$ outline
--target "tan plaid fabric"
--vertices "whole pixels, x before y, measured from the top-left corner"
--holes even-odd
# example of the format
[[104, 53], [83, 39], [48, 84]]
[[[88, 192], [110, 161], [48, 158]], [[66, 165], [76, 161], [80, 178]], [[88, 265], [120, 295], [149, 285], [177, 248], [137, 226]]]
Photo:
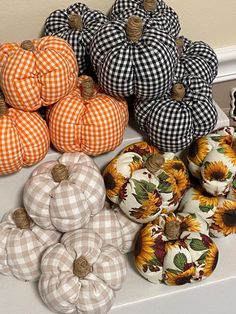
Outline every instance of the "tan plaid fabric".
[[30, 229], [21, 229], [17, 228], [13, 219], [12, 220], [12, 215], [15, 209], [4, 216], [0, 225], [0, 273], [6, 275], [12, 275], [18, 279], [22, 280], [33, 281], [38, 280], [40, 273], [40, 267], [41, 257], [45, 250], [51, 245], [57, 243], [60, 239], [61, 235], [58, 231], [44, 230], [32, 222]]
[[[52, 230], [56, 229], [62, 232], [68, 232], [82, 227], [89, 221], [90, 217], [98, 213], [103, 208], [105, 200], [105, 189], [104, 182], [99, 170], [92, 159], [83, 153], [65, 153], [56, 161], [47, 162], [40, 165], [32, 174], [26, 183], [24, 188], [23, 197], [24, 205], [30, 217], [41, 227]], [[64, 180], [59, 183], [54, 181], [51, 172], [54, 165], [59, 163], [66, 165], [69, 173], [68, 179]]]
[[44, 158], [49, 149], [50, 141], [48, 129], [45, 121], [35, 112], [31, 113], [9, 108], [6, 114], [0, 117], [0, 175], [5, 175], [19, 171], [24, 166], [30, 166], [35, 164]]
[[74, 87], [77, 80], [78, 72], [78, 68], [76, 58], [72, 49], [68, 43], [63, 39], [52, 36], [46, 36], [39, 39], [31, 40], [36, 51], [27, 51], [21, 48], [19, 43], [4, 43], [0, 45], [0, 85], [7, 102], [13, 107], [27, 111], [37, 110], [40, 106], [47, 106], [56, 102], [71, 91]]
[[[86, 314], [98, 314], [107, 313], [110, 309], [113, 303], [115, 295], [114, 291], [120, 289], [126, 274], [127, 267], [125, 257], [115, 247], [105, 244], [99, 235], [86, 229], [81, 229], [73, 232], [67, 233], [62, 237], [61, 244], [57, 244], [48, 249], [42, 258], [41, 269], [42, 273], [39, 283], [39, 291], [43, 300], [50, 309], [62, 313], [71, 313], [75, 311]], [[73, 274], [73, 261], [82, 256], [85, 258], [91, 267], [91, 271], [83, 280]]]
[[81, 151], [89, 155], [98, 155], [115, 149], [120, 144], [123, 139], [124, 131], [128, 121], [128, 107], [126, 101], [121, 98], [115, 98], [100, 92], [95, 88], [94, 96], [88, 99], [84, 99], [81, 95], [80, 84], [88, 76], [81, 76], [79, 80], [78, 88], [72, 91], [71, 94], [61, 100], [51, 108], [49, 108], [49, 112], [47, 115], [51, 140], [56, 149], [62, 152], [72, 152]]
[[141, 229], [142, 225], [135, 222], [131, 220], [122, 212], [118, 206], [111, 207], [109, 203], [107, 202], [102, 210], [97, 214], [91, 218], [89, 222], [86, 226], [86, 228], [99, 234], [105, 242], [114, 246], [118, 248], [121, 253], [124, 254], [130, 252], [134, 249], [135, 241], [140, 229]]

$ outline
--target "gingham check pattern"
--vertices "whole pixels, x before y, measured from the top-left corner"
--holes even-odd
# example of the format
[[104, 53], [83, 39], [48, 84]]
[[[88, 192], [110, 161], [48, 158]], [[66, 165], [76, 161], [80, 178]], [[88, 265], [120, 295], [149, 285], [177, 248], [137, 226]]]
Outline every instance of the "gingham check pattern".
[[[109, 311], [114, 301], [115, 295], [114, 291], [120, 289], [126, 275], [126, 261], [124, 256], [114, 247], [109, 245], [105, 245], [103, 241], [99, 235], [88, 230], [85, 229], [65, 234], [62, 239], [61, 243], [49, 248], [43, 256], [41, 265], [42, 275], [39, 282], [39, 291], [43, 300], [51, 310], [63, 313], [71, 313], [74, 311], [81, 313], [103, 314]], [[84, 279], [80, 279], [73, 274], [73, 261], [81, 256], [84, 257], [92, 267], [92, 272], [87, 275]]]
[[146, 21], [151, 21], [153, 26], [157, 28], [166, 32], [176, 39], [180, 31], [180, 25], [178, 17], [176, 13], [172, 8], [167, 6], [163, 1], [157, 1], [157, 6], [155, 11], [149, 12], [144, 9], [143, 4], [143, 0], [116, 0], [111, 9], [109, 16], [111, 20], [126, 19], [131, 16], [135, 15], [140, 17]]
[[[88, 66], [87, 64], [88, 60], [88, 52], [91, 40], [93, 36], [100, 27], [105, 24], [108, 20], [106, 16], [102, 13], [96, 10], [91, 10], [84, 4], [78, 2], [70, 6], [66, 9], [62, 10], [57, 10], [51, 13], [46, 20], [45, 25], [45, 35], [50, 35], [57, 36], [66, 40], [71, 46], [75, 53], [79, 67], [79, 73], [81, 74], [85, 72]], [[83, 30], [75, 30], [70, 28], [69, 23], [69, 17], [72, 13], [81, 15], [83, 26]]]
[[183, 49], [180, 53], [179, 60], [176, 68], [175, 77], [176, 80], [184, 77], [189, 75], [198, 77], [204, 80], [209, 84], [211, 84], [217, 75], [218, 69], [218, 60], [216, 54], [212, 48], [207, 44], [201, 41], [192, 42], [192, 41], [182, 36], [184, 43]]
[[94, 35], [91, 46], [90, 53], [92, 63], [97, 74], [99, 83], [106, 92], [112, 95], [121, 96], [129, 96], [134, 94], [136, 97], [150, 99], [162, 95], [167, 91], [171, 84], [177, 62], [177, 51], [174, 39], [166, 33], [153, 27], [147, 23], [144, 26], [143, 36], [138, 43], [133, 43], [128, 41], [125, 30], [126, 26], [126, 20], [124, 21], [112, 21], [101, 27], [99, 31]]
[[0, 225], [0, 273], [6, 275], [11, 275], [21, 280], [34, 281], [38, 279], [40, 275], [40, 268], [41, 256], [48, 247], [56, 243], [60, 240], [61, 235], [58, 231], [43, 230], [32, 222], [30, 229], [21, 229], [17, 228], [12, 218], [14, 210], [4, 216]]
[[217, 111], [213, 103], [211, 87], [199, 78], [195, 77], [185, 77], [182, 81], [186, 88], [187, 92], [185, 97], [181, 103], [171, 99], [171, 96], [168, 92], [164, 97], [150, 101], [137, 101], [135, 104], [135, 118], [139, 126], [147, 135], [153, 144], [163, 151], [177, 152], [189, 146], [192, 141], [197, 138], [205, 135], [212, 131], [216, 124], [217, 120]]
[[[125, 128], [128, 121], [128, 105], [124, 99], [116, 99], [110, 96], [96, 90], [95, 94], [92, 98], [84, 100], [81, 95], [80, 86], [69, 95], [50, 108], [47, 117], [51, 141], [57, 150], [64, 152], [76, 152], [81, 151], [89, 155], [98, 155], [113, 150], [122, 142]], [[80, 85], [82, 78], [78, 80]]]
[[19, 44], [13, 43], [5, 43], [0, 46], [0, 69], [1, 73], [0, 80], [0, 86], [4, 94], [7, 103], [13, 107], [27, 111], [33, 111], [42, 106], [47, 106], [53, 104], [67, 94], [74, 88], [78, 74], [78, 67], [75, 55], [69, 44], [63, 39], [52, 36], [47, 36], [42, 38], [32, 40], [35, 48], [36, 52], [27, 51], [21, 48]]
[[121, 211], [119, 207], [111, 208], [107, 202], [103, 209], [97, 214], [91, 218], [89, 223], [84, 227], [99, 234], [102, 239], [107, 243], [112, 245], [119, 249], [119, 251], [123, 254], [127, 253], [132, 251], [134, 247], [136, 237], [142, 225], [132, 221]]
[[[57, 161], [41, 164], [35, 171], [25, 184], [23, 195], [24, 205], [29, 215], [35, 223], [44, 228], [53, 230], [56, 229], [62, 232], [66, 232], [83, 227], [89, 221], [90, 217], [96, 214], [103, 208], [105, 200], [105, 189], [104, 182], [99, 170], [94, 164], [93, 160], [81, 152], [81, 164], [77, 153], [77, 162], [73, 162], [75, 159], [72, 154], [68, 154], [64, 160], [63, 156]], [[51, 171], [54, 165], [58, 162], [67, 166], [69, 174], [68, 180], [64, 180], [59, 183], [55, 182], [52, 177]], [[71, 163], [68, 155], [72, 155]]]
[[24, 166], [30, 166], [35, 164], [44, 158], [49, 149], [50, 141], [48, 128], [45, 121], [35, 112], [33, 113], [21, 111], [13, 108], [9, 108], [6, 115], [0, 116], [0, 176], [16, 172], [20, 170]]

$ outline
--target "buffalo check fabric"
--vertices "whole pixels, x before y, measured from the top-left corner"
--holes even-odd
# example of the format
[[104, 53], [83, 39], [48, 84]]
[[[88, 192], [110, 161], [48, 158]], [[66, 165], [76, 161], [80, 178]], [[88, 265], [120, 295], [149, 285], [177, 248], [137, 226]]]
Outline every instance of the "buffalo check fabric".
[[[71, 46], [76, 56], [78, 62], [80, 74], [84, 73], [88, 67], [88, 53], [91, 40], [93, 36], [100, 27], [105, 24], [108, 20], [106, 16], [102, 13], [96, 10], [91, 10], [84, 4], [78, 2], [70, 6], [66, 9], [58, 10], [52, 12], [46, 20], [45, 25], [45, 35], [50, 35], [57, 36], [66, 40]], [[82, 20], [82, 29], [75, 29], [71, 28], [69, 23], [69, 19], [72, 14], [76, 14], [80, 16]]]
[[152, 21], [152, 25], [157, 28], [166, 32], [173, 37], [177, 37], [180, 31], [180, 25], [179, 21], [178, 16], [174, 10], [170, 7], [165, 4], [163, 0], [156, 1], [156, 6], [155, 10], [147, 11], [144, 7], [144, 0], [116, 0], [111, 9], [109, 16], [111, 20], [121, 19], [125, 19], [133, 15], [141, 17], [144, 21]]
[[[126, 275], [127, 266], [125, 257], [113, 246], [105, 244], [99, 235], [90, 231], [85, 229], [67, 233], [63, 236], [60, 244], [57, 244], [48, 249], [43, 256], [41, 266], [42, 274], [39, 281], [39, 291], [43, 301], [51, 310], [63, 313], [70, 313], [75, 312], [87, 314], [103, 314], [109, 311], [114, 301], [115, 295], [115, 291], [120, 289]], [[82, 279], [75, 275], [73, 271], [73, 262], [81, 257], [86, 260], [90, 268], [89, 273]]]
[[[37, 167], [25, 184], [23, 195], [24, 205], [29, 215], [33, 221], [43, 228], [53, 230], [57, 229], [62, 232], [66, 232], [83, 227], [89, 221], [90, 217], [96, 214], [103, 208], [105, 200], [105, 189], [104, 182], [99, 170], [91, 158], [82, 153], [78, 153], [72, 154], [68, 153], [61, 156], [58, 161], [46, 162]], [[54, 165], [62, 164], [66, 166], [68, 173], [68, 178], [59, 182], [55, 182], [52, 175], [52, 170]]]
[[205, 81], [209, 84], [211, 84], [217, 75], [218, 69], [218, 61], [217, 56], [213, 49], [209, 45], [202, 41], [197, 41], [193, 42], [185, 37], [182, 36], [177, 39], [182, 41], [182, 45], [179, 49], [179, 58], [174, 79], [177, 80], [189, 75], [193, 76], [197, 76]]
[[49, 131], [45, 121], [40, 117], [38, 113], [34, 112], [33, 113], [21, 111], [13, 108], [9, 108], [6, 114], [0, 117], [0, 175], [7, 175], [18, 171], [25, 166], [30, 166], [35, 164], [44, 158], [48, 151], [50, 143]]
[[52, 36], [46, 36], [42, 38], [32, 40], [34, 47], [34, 51], [28, 51], [20, 47], [20, 44], [12, 43], [5, 43], [0, 45], [0, 86], [5, 97], [7, 103], [13, 107], [27, 111], [34, 111], [43, 106], [47, 106], [53, 104], [71, 91], [74, 87], [76, 83], [78, 74], [78, 67], [75, 55], [69, 44], [63, 39]]
[[106, 203], [103, 209], [97, 214], [90, 218], [89, 223], [84, 227], [94, 232], [98, 233], [105, 242], [114, 246], [119, 249], [122, 254], [125, 254], [132, 251], [134, 248], [135, 241], [138, 233], [141, 228], [142, 224], [139, 224], [129, 219], [121, 210], [118, 206], [111, 207], [109, 203]]
[[218, 114], [212, 99], [212, 93], [211, 88], [207, 83], [196, 77], [185, 77], [182, 81], [187, 90], [186, 95], [182, 101], [176, 101], [171, 98], [171, 94], [167, 93], [164, 97], [150, 101], [136, 101], [134, 110], [135, 114], [135, 118], [141, 130], [143, 130], [147, 135], [151, 142], [163, 151], [177, 152], [187, 147], [195, 139], [207, 134], [213, 130], [217, 122], [217, 118]]
[[98, 155], [115, 149], [123, 140], [124, 132], [128, 122], [128, 107], [127, 103], [124, 99], [112, 97], [101, 92], [96, 88], [92, 97], [88, 99], [84, 99], [81, 93], [80, 85], [83, 78], [81, 77], [78, 84], [78, 88], [76, 89], [66, 97], [50, 108], [47, 117], [51, 141], [57, 150], [64, 152], [76, 152], [81, 151], [89, 155]]
[[174, 39], [165, 32], [153, 27], [148, 22], [144, 24], [142, 38], [136, 43], [128, 40], [126, 33], [126, 28], [127, 20], [122, 21], [111, 21], [100, 28], [98, 32], [94, 35], [91, 45], [90, 52], [91, 60], [98, 77], [98, 81], [104, 90], [109, 94], [117, 96], [129, 96], [134, 95], [139, 98], [151, 99], [165, 94], [171, 84], [177, 63], [177, 50]]
[[18, 229], [12, 217], [15, 209], [4, 216], [0, 224], [0, 273], [6, 275], [13, 276], [20, 280], [33, 281], [38, 280], [40, 275], [40, 266], [41, 258], [45, 250], [51, 245], [55, 244], [60, 240], [61, 234], [56, 231], [42, 229], [32, 222], [29, 229]]

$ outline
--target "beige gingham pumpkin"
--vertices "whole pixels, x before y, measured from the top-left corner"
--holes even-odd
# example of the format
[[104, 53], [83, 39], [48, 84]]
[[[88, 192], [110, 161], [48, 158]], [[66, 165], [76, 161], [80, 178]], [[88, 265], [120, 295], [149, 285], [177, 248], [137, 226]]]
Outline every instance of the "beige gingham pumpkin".
[[27, 281], [33, 281], [38, 280], [40, 273], [40, 266], [41, 258], [45, 250], [51, 245], [55, 244], [60, 241], [61, 234], [54, 230], [45, 230], [36, 225], [28, 216], [24, 208], [17, 208], [4, 215], [4, 216], [0, 224], [0, 273], [4, 275], [13, 276], [20, 280]]
[[61, 239], [61, 243], [50, 247], [45, 253], [42, 259], [41, 266], [42, 274], [39, 281], [39, 292], [43, 300], [50, 310], [61, 313], [98, 314], [107, 313], [110, 309], [114, 301], [116, 291], [120, 289], [125, 278], [127, 268], [125, 256], [118, 251], [118, 249], [110, 245], [106, 244], [98, 234], [85, 229], [81, 229], [76, 231], [65, 234]]
[[91, 218], [89, 222], [86, 226], [86, 228], [99, 234], [105, 242], [114, 246], [123, 254], [133, 251], [137, 235], [142, 226], [143, 225], [133, 221], [127, 217], [117, 205], [113, 206], [106, 201], [104, 208], [97, 214]]
[[103, 208], [105, 200], [105, 188], [102, 176], [98, 168], [92, 159], [83, 153], [65, 153], [59, 159], [43, 163], [34, 170], [31, 176], [27, 181], [24, 188], [23, 195], [24, 205], [30, 217], [41, 227], [52, 230], [56, 229], [62, 232], [68, 232], [82, 227], [89, 221], [90, 217], [98, 213]]

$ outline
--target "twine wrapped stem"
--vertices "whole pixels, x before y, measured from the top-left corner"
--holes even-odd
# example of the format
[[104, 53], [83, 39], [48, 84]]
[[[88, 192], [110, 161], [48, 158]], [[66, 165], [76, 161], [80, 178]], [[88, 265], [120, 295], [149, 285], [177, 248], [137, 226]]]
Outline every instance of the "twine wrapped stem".
[[172, 99], [178, 101], [182, 101], [184, 98], [186, 94], [186, 90], [184, 85], [180, 83], [177, 83], [173, 85], [172, 92]]
[[137, 42], [142, 38], [143, 30], [143, 23], [141, 18], [137, 16], [132, 16], [128, 18], [126, 29], [127, 36], [128, 40], [132, 41], [133, 42]]
[[24, 208], [19, 208], [15, 210], [12, 216], [13, 220], [17, 227], [17, 228], [24, 229], [30, 229], [30, 226], [31, 220], [26, 211]]
[[78, 14], [74, 14], [74, 13], [69, 16], [69, 25], [71, 29], [78, 30], [82, 30], [83, 26], [83, 24], [81, 16]]
[[92, 272], [92, 268], [91, 266], [86, 259], [82, 256], [80, 257], [74, 261], [73, 266], [73, 271], [74, 275], [75, 275], [81, 279], [84, 279], [88, 274]]
[[35, 48], [33, 42], [30, 40], [26, 40], [22, 42], [20, 46], [21, 46], [21, 48], [27, 51], [31, 51], [31, 52], [35, 51]]
[[143, 6], [145, 10], [150, 12], [151, 10], [151, 12], [156, 10], [157, 6], [157, 0], [144, 0], [143, 2]]
[[90, 77], [86, 79], [81, 82], [81, 95], [84, 99], [88, 99], [92, 97], [93, 97], [95, 90], [95, 83], [92, 78], [91, 79]]
[[52, 176], [54, 181], [59, 183], [64, 180], [67, 180], [69, 176], [69, 174], [68, 170], [66, 166], [62, 164], [56, 164], [52, 169], [51, 174], [52, 172]]

